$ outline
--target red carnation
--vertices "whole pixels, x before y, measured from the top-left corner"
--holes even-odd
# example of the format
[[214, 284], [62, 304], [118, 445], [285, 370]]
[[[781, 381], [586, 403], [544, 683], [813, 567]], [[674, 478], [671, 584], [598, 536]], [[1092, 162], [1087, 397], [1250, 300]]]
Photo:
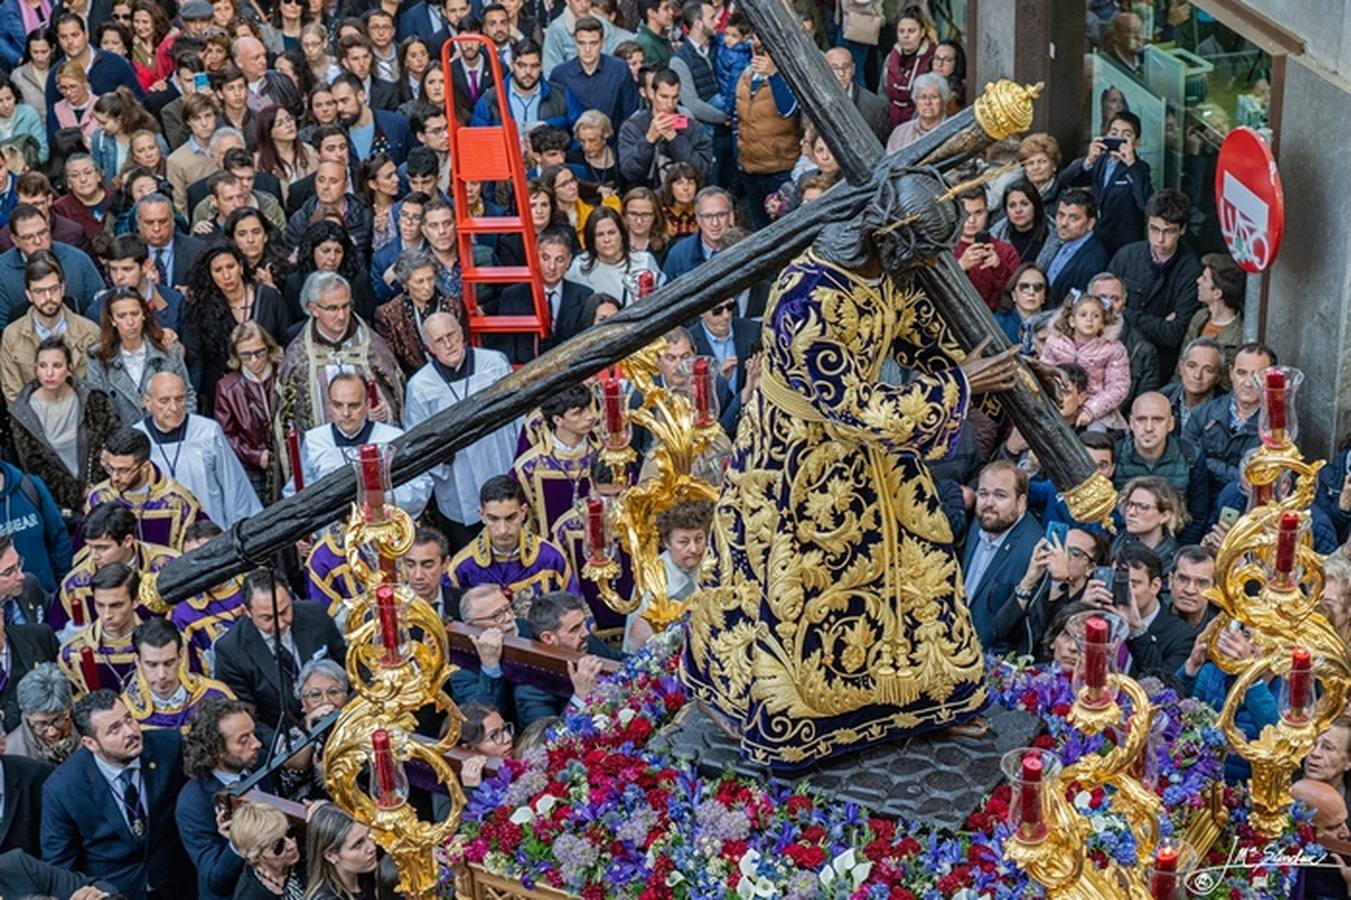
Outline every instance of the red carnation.
[[1031, 745], [1036, 748], [1054, 751], [1056, 748], [1056, 741], [1050, 734], [1044, 734], [1038, 736], [1032, 740]]
[[730, 862], [734, 863], [738, 863], [743, 856], [748, 852], [749, 848], [748, 842], [744, 840], [728, 840], [723, 843], [722, 856]]
[[817, 823], [804, 829], [801, 835], [801, 841], [808, 843], [819, 843], [825, 840], [827, 836], [825, 829]]
[[593, 884], [588, 884], [583, 888], [581, 896], [585, 900], [604, 900], [604, 889], [601, 885]]
[[784, 851], [784, 855], [800, 868], [813, 871], [823, 865], [826, 859], [826, 852], [820, 846], [811, 846], [801, 843], [795, 843], [787, 846]]
[[522, 839], [523, 835], [521, 827], [507, 820], [500, 825], [497, 833], [499, 850], [509, 853], [514, 852]]
[[785, 805], [789, 815], [794, 816], [803, 813], [810, 812], [814, 805], [812, 800], [809, 796], [801, 794], [794, 794], [788, 797]]
[[879, 818], [870, 818], [868, 824], [878, 839], [890, 842], [894, 839], [896, 827], [895, 823], [891, 820]]
[[1023, 708], [1029, 712], [1035, 712], [1038, 704], [1038, 698], [1035, 691], [1029, 689], [1022, 694], [1020, 698], [1019, 703]]

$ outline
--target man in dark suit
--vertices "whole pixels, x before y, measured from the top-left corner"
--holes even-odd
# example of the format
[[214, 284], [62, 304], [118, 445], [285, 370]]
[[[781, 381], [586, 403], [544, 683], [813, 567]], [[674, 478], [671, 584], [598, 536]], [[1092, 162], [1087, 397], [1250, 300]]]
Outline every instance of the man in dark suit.
[[[427, 42], [433, 58], [439, 60], [442, 44], [456, 33], [453, 24], [458, 18], [447, 15], [445, 5], [439, 0], [419, 0], [399, 14], [397, 38], [400, 43], [408, 37], [415, 35]], [[451, 0], [453, 5], [467, 12], [470, 6], [464, 0]]]
[[189, 779], [177, 798], [175, 816], [186, 851], [197, 871], [197, 893], [199, 900], [229, 900], [243, 870], [244, 860], [230, 848], [228, 839], [220, 833], [214, 799], [219, 792], [229, 789], [245, 778], [247, 771], [259, 762], [263, 745], [259, 737], [249, 704], [238, 700], [211, 698], [202, 702], [194, 713], [189, 730], [183, 740], [184, 772]]
[[[398, 165], [403, 163], [413, 144], [408, 119], [401, 114], [380, 108], [369, 102], [359, 78], [351, 73], [345, 73], [334, 80], [331, 91], [338, 108], [341, 124], [348, 128], [350, 149], [354, 161], [369, 158], [374, 152], [385, 152]], [[366, 146], [362, 146], [361, 134], [366, 134]]]
[[374, 47], [369, 38], [362, 34], [351, 34], [338, 40], [336, 53], [339, 65], [345, 72], [356, 77], [369, 105], [378, 109], [394, 111], [400, 104], [397, 86], [391, 82], [376, 77], [374, 73]]
[[41, 824], [41, 790], [54, 768], [45, 762], [20, 756], [6, 755], [0, 757], [0, 780], [3, 784], [3, 805], [0, 810], [0, 852], [14, 850], [36, 855], [41, 852], [40, 828]]
[[[1093, 139], [1086, 155], [1070, 163], [1060, 177], [1062, 185], [1091, 188], [1098, 205], [1098, 220], [1094, 231], [1110, 256], [1127, 244], [1140, 240], [1144, 237], [1147, 204], [1152, 192], [1150, 166], [1137, 156], [1136, 147], [1140, 138], [1141, 122], [1133, 112], [1121, 111], [1111, 117], [1106, 135]], [[1109, 151], [1106, 140], [1120, 141], [1118, 149]]]
[[[343, 126], [335, 123], [330, 125], [320, 126], [311, 137], [311, 144], [317, 152], [319, 162], [335, 162], [349, 166], [349, 181], [355, 182], [355, 176], [347, 133]], [[285, 210], [288, 221], [314, 196], [317, 171], [312, 173], [292, 183], [287, 194]]]
[[1061, 194], [1056, 214], [1055, 239], [1048, 241], [1037, 261], [1046, 273], [1052, 302], [1058, 304], [1073, 290], [1084, 291], [1092, 278], [1106, 269], [1109, 254], [1093, 232], [1097, 217], [1097, 206], [1092, 194], [1084, 189], [1070, 189]]
[[979, 476], [975, 504], [975, 520], [978, 528], [969, 529], [963, 552], [963, 580], [973, 625], [985, 649], [993, 649], [994, 616], [1011, 595], [1025, 572], [1033, 550], [1042, 533], [1040, 523], [1027, 510], [1028, 479], [1026, 472], [1009, 460], [995, 460], [987, 465]]
[[[21, 724], [21, 715], [17, 700], [17, 686], [20, 680], [41, 662], [55, 662], [60, 646], [51, 628], [45, 624], [7, 625], [0, 619], [0, 683], [0, 707], [3, 711], [3, 724], [6, 732], [14, 730]], [[16, 596], [23, 587], [24, 577], [17, 554], [6, 536], [2, 539], [7, 545], [0, 552], [0, 597]], [[7, 575], [3, 566], [5, 556], [12, 557], [15, 571]], [[6, 594], [5, 587], [13, 582], [13, 590]]]
[[852, 55], [848, 49], [843, 47], [837, 47], [826, 51], [826, 60], [837, 80], [875, 135], [885, 144], [892, 129], [889, 116], [887, 102], [855, 81], [856, 68]]
[[1161, 603], [1160, 599], [1163, 583], [1163, 565], [1159, 555], [1138, 540], [1123, 543], [1116, 551], [1116, 562], [1125, 564], [1129, 572], [1130, 586], [1130, 603], [1122, 609], [1130, 632], [1125, 643], [1130, 655], [1127, 673], [1138, 679], [1152, 675], [1175, 689], [1181, 687], [1174, 674], [1186, 662], [1195, 642], [1195, 633], [1186, 622]]
[[[322, 607], [311, 603], [293, 603], [284, 575], [259, 568], [246, 577], [241, 592], [245, 600], [245, 616], [216, 642], [216, 677], [227, 685], [239, 699], [254, 704], [257, 720], [271, 728], [276, 726], [285, 710], [289, 722], [300, 723], [301, 707], [294, 690], [295, 679], [304, 665], [314, 659], [327, 658], [343, 666], [345, 660], [345, 643], [335, 624]], [[276, 632], [280, 634], [282, 663], [279, 672], [274, 642]], [[272, 592], [275, 588], [275, 617]]]
[[672, 246], [663, 265], [663, 271], [668, 281], [673, 280], [701, 265], [720, 250], [722, 236], [733, 223], [733, 204], [730, 194], [715, 185], [700, 189], [694, 201], [698, 232], [683, 238]]
[[[537, 240], [538, 252], [545, 299], [550, 308], [550, 336], [537, 349], [542, 352], [572, 337], [590, 324], [582, 322], [584, 305], [593, 292], [587, 286], [564, 279], [572, 260], [571, 245], [568, 235], [558, 227], [550, 226], [541, 233]], [[530, 283], [509, 285], [496, 299], [484, 303], [484, 312], [491, 315], [534, 315], [534, 301]], [[514, 364], [527, 363], [537, 355], [533, 336], [525, 334], [506, 334], [502, 335], [485, 335], [484, 346], [504, 352]]]
[[738, 392], [746, 385], [746, 366], [759, 337], [760, 329], [756, 323], [736, 316], [736, 298], [728, 298], [718, 305], [704, 312], [696, 323], [688, 329], [692, 339], [696, 355], [713, 357], [716, 361], [719, 374], [726, 380], [731, 391]]
[[26, 852], [19, 850], [11, 850], [0, 855], [0, 897], [52, 896], [72, 900], [98, 900], [103, 896], [117, 892], [116, 886], [106, 881], [99, 881], [46, 863]]
[[161, 194], [150, 194], [141, 198], [136, 207], [138, 232], [146, 244], [157, 274], [163, 273], [159, 282], [175, 288], [187, 284], [188, 272], [192, 263], [204, 248], [203, 242], [186, 234], [176, 231], [173, 206], [169, 198]]
[[605, 659], [620, 660], [623, 656], [592, 634], [588, 622], [588, 610], [582, 598], [563, 591], [555, 591], [537, 597], [531, 605], [527, 619], [518, 621], [517, 627], [522, 637], [533, 639], [542, 643], [589, 654], [568, 666], [573, 692], [570, 699], [557, 696], [532, 685], [516, 684], [515, 697], [518, 727], [523, 728], [540, 718], [562, 715], [568, 703], [581, 704], [590, 693], [600, 672], [600, 660]]
[[44, 862], [111, 882], [132, 900], [143, 900], [149, 892], [185, 898], [195, 897], [190, 864], [184, 852], [173, 818], [174, 801], [183, 784], [180, 736], [175, 728], [144, 732], [115, 692], [104, 688], [82, 697], [74, 706], [73, 718], [82, 746], [52, 773], [42, 791], [41, 845]]
[[[472, 42], [468, 42], [458, 46], [459, 52], [451, 62], [451, 80], [454, 93], [456, 115], [459, 122], [467, 125], [479, 98], [493, 87], [492, 70], [482, 52], [482, 45]], [[460, 20], [460, 33], [482, 33], [482, 24], [476, 17], [469, 15]]]

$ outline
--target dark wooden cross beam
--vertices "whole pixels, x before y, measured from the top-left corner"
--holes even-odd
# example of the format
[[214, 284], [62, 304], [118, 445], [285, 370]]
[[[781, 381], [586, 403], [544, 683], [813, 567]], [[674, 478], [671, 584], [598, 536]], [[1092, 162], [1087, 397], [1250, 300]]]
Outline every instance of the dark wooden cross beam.
[[[856, 216], [875, 194], [875, 185], [892, 175], [881, 167], [863, 185], [838, 184], [817, 201], [795, 211], [719, 254], [694, 270], [547, 353], [488, 388], [435, 415], [398, 440], [390, 473], [396, 485], [452, 459], [455, 453], [537, 406], [547, 397], [619, 361], [761, 279], [773, 275], [811, 244], [824, 225]], [[165, 603], [176, 603], [270, 560], [279, 551], [312, 532], [345, 517], [357, 491], [354, 472], [344, 467], [305, 487], [300, 493], [275, 503], [202, 546], [170, 562], [158, 574], [154, 588]], [[992, 139], [969, 109], [890, 159], [897, 166], [932, 165], [944, 170], [989, 144]]]
[[[783, 0], [738, 0], [780, 72], [792, 88], [800, 106], [819, 129], [851, 184], [870, 183], [884, 157], [884, 149], [830, 69], [823, 54], [809, 38]], [[1080, 518], [1103, 518], [1110, 512], [1111, 490], [1101, 477], [1095, 478], [1096, 466], [1051, 397], [1043, 389], [1027, 365], [1021, 365], [1021, 386], [1000, 396], [1001, 403], [1057, 488], [1066, 493], [1073, 513]], [[1010, 343], [952, 254], [944, 253], [911, 270], [967, 351], [989, 338], [991, 354], [1008, 348]], [[997, 120], [994, 130], [1016, 133], [1030, 126], [1030, 105], [1023, 121], [1019, 110], [1001, 106], [998, 93], [989, 89], [963, 114]]]

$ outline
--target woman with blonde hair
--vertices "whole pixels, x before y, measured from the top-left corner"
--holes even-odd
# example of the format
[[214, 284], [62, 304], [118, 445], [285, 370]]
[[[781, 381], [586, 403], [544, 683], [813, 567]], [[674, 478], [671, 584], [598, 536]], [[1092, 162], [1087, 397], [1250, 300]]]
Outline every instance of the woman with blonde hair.
[[255, 802], [243, 802], [235, 809], [229, 823], [229, 841], [234, 852], [245, 861], [245, 866], [233, 894], [234, 900], [269, 900], [278, 897], [296, 900], [302, 896], [303, 886], [298, 864], [300, 857], [298, 842], [284, 814], [275, 807]]
[[280, 462], [277, 458], [278, 439], [276, 369], [282, 358], [283, 350], [264, 327], [251, 320], [236, 326], [230, 336], [230, 348], [227, 364], [230, 370], [215, 385], [214, 417], [221, 427], [229, 444], [242, 463], [259, 498], [265, 504], [279, 497], [282, 479], [277, 477]]
[[1319, 608], [1339, 636], [1345, 641], [1351, 641], [1351, 560], [1337, 552], [1326, 557], [1323, 564], [1324, 590]]
[[[1044, 205], [1049, 204], [1055, 197], [1056, 178], [1057, 172], [1062, 162], [1062, 155], [1057, 139], [1046, 133], [1036, 133], [1025, 136], [1019, 143], [1017, 157], [1026, 178], [1040, 192]], [[1048, 217], [1053, 218], [1053, 212], [1048, 208]]]
[[57, 68], [55, 82], [62, 99], [51, 108], [56, 118], [56, 126], [49, 129], [54, 132], [62, 128], [75, 128], [80, 130], [88, 142], [98, 129], [98, 123], [94, 116], [95, 104], [90, 88], [88, 76], [83, 64], [75, 59], [63, 63]]

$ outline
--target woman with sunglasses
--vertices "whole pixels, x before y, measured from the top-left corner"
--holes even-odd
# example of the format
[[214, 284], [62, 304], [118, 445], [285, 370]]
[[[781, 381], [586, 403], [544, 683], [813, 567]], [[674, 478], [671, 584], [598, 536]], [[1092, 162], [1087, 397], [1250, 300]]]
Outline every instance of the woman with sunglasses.
[[1033, 262], [1025, 262], [1017, 268], [1008, 283], [995, 314], [995, 318], [1011, 342], [1017, 345], [1029, 339], [1026, 333], [1030, 326], [1030, 320], [1045, 308], [1047, 300], [1049, 282], [1044, 272]]
[[300, 900], [303, 894], [302, 870], [299, 865], [300, 855], [297, 839], [284, 814], [277, 807], [255, 802], [245, 802], [236, 807], [229, 821], [229, 838], [232, 849], [246, 863], [233, 895], [236, 900], [273, 900], [280, 897], [290, 900]]
[[230, 336], [229, 372], [216, 383], [213, 413], [231, 448], [241, 461], [260, 500], [265, 504], [279, 497], [281, 482], [277, 457], [276, 412], [278, 408], [275, 373], [282, 356], [282, 348], [257, 322], [249, 321], [236, 326]]

